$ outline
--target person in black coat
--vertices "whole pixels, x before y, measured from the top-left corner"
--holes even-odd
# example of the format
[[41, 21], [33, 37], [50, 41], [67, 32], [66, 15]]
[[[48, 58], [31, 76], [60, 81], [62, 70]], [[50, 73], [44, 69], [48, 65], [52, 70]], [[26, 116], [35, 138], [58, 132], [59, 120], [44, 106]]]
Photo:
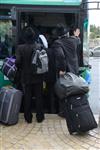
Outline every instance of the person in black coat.
[[83, 62], [82, 49], [82, 45], [80, 37], [80, 28], [78, 26], [74, 25], [72, 25], [70, 29], [70, 35], [74, 40], [74, 42], [76, 38], [76, 42], [77, 50], [78, 60], [79, 66], [83, 66]]
[[39, 49], [38, 43], [37, 45], [35, 42], [35, 38], [34, 40], [35, 35], [35, 31], [30, 27], [27, 27], [25, 31], [24, 32], [25, 44], [19, 45], [16, 51], [16, 60], [15, 65], [16, 63], [17, 68], [21, 70], [21, 82], [24, 92], [24, 114], [25, 120], [29, 123], [33, 122], [32, 121], [31, 104], [33, 94], [32, 96], [32, 94], [33, 92], [36, 98], [36, 118], [38, 122], [42, 122], [44, 120], [43, 103], [42, 95], [43, 85], [43, 78], [42, 74], [38, 75], [33, 72], [32, 64], [31, 59], [34, 50]]
[[[54, 39], [55, 39], [53, 43], [52, 42], [51, 51], [49, 53], [51, 52], [51, 59], [49, 63], [53, 65], [49, 65], [49, 69], [50, 75], [48, 76], [52, 79], [48, 79], [54, 82], [53, 86], [54, 85], [56, 81], [59, 76], [63, 75], [67, 72], [71, 72], [77, 75], [78, 75], [79, 69], [78, 60], [77, 51], [76, 42], [75, 38], [73, 41], [72, 37], [67, 36], [69, 35], [68, 28], [66, 28], [63, 24], [59, 24], [53, 31]], [[63, 108], [62, 101], [60, 105], [59, 103], [59, 111], [61, 115], [64, 115], [63, 112], [64, 109]]]
[[62, 75], [66, 72], [71, 72], [77, 75], [79, 71], [78, 59], [77, 52], [77, 40], [74, 38], [69, 36], [68, 38], [68, 29], [63, 26], [64, 25], [60, 25], [58, 26], [57, 26], [55, 30], [56, 30], [56, 32], [58, 39], [56, 40], [55, 41], [53, 45], [55, 53], [56, 65], [56, 69], [58, 76], [61, 75]]

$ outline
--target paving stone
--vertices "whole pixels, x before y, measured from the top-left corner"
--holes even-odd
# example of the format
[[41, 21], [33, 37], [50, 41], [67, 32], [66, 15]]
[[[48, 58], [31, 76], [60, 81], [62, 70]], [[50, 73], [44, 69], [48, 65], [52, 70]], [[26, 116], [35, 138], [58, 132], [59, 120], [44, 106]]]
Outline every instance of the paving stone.
[[[27, 124], [24, 120], [23, 114], [21, 114], [20, 117], [18, 124], [15, 124], [17, 125], [6, 127], [8, 126], [1, 125], [0, 130], [0, 143], [1, 148], [0, 150], [100, 150], [100, 132], [99, 128], [96, 129], [91, 131], [84, 135], [70, 135], [67, 128], [65, 119], [62, 118], [56, 115], [46, 114], [45, 117], [45, 121], [42, 123], [37, 123], [35, 118], [33, 118], [33, 123], [31, 124]], [[32, 115], [35, 117], [35, 114]]]

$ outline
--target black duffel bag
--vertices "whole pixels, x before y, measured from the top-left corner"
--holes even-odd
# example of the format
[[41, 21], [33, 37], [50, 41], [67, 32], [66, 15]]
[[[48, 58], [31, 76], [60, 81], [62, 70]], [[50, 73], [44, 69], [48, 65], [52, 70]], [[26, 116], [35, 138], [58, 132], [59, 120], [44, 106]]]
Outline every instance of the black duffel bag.
[[55, 92], [57, 96], [61, 99], [63, 99], [71, 95], [82, 94], [87, 93], [89, 91], [89, 87], [86, 81], [81, 77], [74, 74], [70, 72], [68, 72], [64, 75], [59, 77], [56, 82], [55, 87]]

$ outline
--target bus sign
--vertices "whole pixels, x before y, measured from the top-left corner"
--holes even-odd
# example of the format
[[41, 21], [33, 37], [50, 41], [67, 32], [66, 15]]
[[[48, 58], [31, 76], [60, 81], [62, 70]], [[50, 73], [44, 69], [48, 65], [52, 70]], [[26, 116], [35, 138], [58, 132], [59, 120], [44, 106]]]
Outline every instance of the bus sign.
[[71, 5], [69, 6], [74, 5], [80, 5], [82, 1], [83, 0], [0, 0], [0, 3], [3, 4], [19, 4], [17, 5], [21, 4], [26, 5], [24, 4], [33, 5], [53, 5], [51, 6], [55, 5], [64, 6], [64, 5], [68, 6]]
[[64, 2], [66, 2], [69, 3], [67, 2], [74, 3], [79, 3], [83, 1], [81, 0], [64, 0]]

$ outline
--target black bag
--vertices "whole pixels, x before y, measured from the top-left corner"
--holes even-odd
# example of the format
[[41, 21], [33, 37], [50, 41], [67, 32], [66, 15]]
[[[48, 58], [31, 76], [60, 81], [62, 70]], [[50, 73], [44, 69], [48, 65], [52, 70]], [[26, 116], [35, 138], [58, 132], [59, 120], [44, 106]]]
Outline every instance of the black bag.
[[83, 94], [88, 92], [89, 91], [89, 87], [85, 80], [81, 77], [79, 77], [76, 75], [70, 72], [67, 72], [64, 76], [60, 76], [57, 80], [56, 84], [55, 85], [55, 91], [57, 96], [61, 99], [63, 99], [70, 95]]
[[65, 111], [67, 124], [69, 132], [71, 135], [74, 132], [86, 132], [93, 129], [97, 127], [97, 124], [94, 117], [90, 107], [87, 99], [87, 95], [77, 95], [75, 96], [70, 96], [66, 99], [65, 104]]

